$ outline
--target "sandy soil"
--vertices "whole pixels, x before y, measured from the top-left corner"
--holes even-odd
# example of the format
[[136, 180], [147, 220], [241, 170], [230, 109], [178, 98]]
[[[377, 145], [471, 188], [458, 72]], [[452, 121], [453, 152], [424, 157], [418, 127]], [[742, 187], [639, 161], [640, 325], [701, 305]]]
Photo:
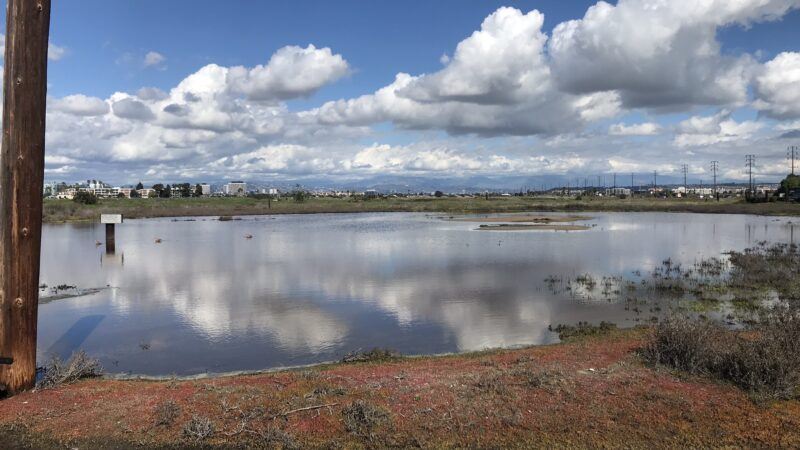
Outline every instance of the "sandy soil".
[[477, 229], [485, 231], [529, 231], [533, 230], [544, 231], [583, 231], [591, 229], [591, 226], [555, 224], [551, 225], [511, 225], [501, 224], [499, 225], [482, 225]]
[[591, 220], [592, 217], [576, 215], [508, 215], [506, 216], [484, 217], [473, 217], [455, 218], [454, 221], [484, 223], [543, 223], [547, 224], [552, 223], [566, 223]]

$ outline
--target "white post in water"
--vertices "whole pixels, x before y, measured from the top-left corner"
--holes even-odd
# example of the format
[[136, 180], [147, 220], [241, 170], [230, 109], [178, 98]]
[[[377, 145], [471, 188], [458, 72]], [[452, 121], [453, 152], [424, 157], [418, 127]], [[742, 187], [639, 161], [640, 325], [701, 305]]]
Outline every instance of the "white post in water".
[[123, 222], [123, 218], [122, 214], [101, 214], [101, 223], [105, 225], [105, 238], [106, 254], [115, 254], [115, 224], [120, 224]]

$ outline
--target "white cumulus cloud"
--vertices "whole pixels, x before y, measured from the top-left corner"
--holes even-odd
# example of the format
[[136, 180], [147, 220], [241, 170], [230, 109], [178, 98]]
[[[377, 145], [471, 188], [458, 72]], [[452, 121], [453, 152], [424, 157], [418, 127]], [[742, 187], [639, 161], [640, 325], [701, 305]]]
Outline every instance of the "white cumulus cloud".
[[264, 100], [268, 101], [283, 100], [311, 95], [323, 86], [339, 79], [346, 75], [349, 70], [348, 64], [341, 55], [333, 54], [330, 48], [317, 48], [311, 44], [305, 48], [290, 46], [281, 48], [272, 56], [267, 64], [249, 68], [239, 66], [230, 68], [227, 82], [234, 92], [243, 94], [252, 100]]
[[616, 136], [650, 136], [658, 134], [661, 130], [661, 126], [655, 123], [650, 123], [646, 123], [627, 125], [623, 123], [615, 124], [609, 127], [609, 134]]

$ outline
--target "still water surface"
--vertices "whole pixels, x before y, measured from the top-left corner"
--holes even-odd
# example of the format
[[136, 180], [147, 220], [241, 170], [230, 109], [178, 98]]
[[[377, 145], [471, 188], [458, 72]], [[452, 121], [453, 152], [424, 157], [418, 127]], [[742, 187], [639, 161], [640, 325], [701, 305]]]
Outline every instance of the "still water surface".
[[50, 286], [67, 284], [86, 289], [108, 287], [92, 295], [50, 301], [40, 306], [39, 361], [53, 354], [66, 357], [78, 348], [101, 360], [108, 371], [142, 374], [189, 374], [270, 368], [336, 360], [351, 350], [388, 346], [405, 354], [427, 354], [555, 342], [558, 337], [547, 329], [550, 324], [608, 320], [624, 326], [634, 325], [633, 313], [624, 309], [622, 302], [581, 297], [548, 289], [545, 277], [571, 277], [581, 274], [630, 277], [637, 270], [648, 272], [667, 258], [686, 264], [730, 250], [741, 250], [760, 241], [793, 242], [797, 219], [750, 216], [650, 213], [593, 213], [590, 230], [577, 232], [531, 231], [477, 231], [477, 223], [447, 221], [430, 214], [332, 214], [246, 217], [225, 223], [210, 218], [191, 221], [164, 219], [130, 220], [117, 227], [116, 254], [110, 255], [94, 242], [103, 240], [104, 228], [100, 225], [45, 225], [41, 282]]

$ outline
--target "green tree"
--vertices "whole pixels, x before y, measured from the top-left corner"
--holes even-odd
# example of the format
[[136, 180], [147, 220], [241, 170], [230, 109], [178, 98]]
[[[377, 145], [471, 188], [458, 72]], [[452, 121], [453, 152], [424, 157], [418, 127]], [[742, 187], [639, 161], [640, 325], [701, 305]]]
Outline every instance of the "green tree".
[[203, 194], [201, 185], [200, 184], [196, 184], [194, 191], [194, 196], [197, 197], [202, 197]]
[[165, 188], [163, 184], [160, 183], [152, 185], [152, 189], [155, 191], [156, 197], [162, 197], [162, 192]]
[[785, 193], [790, 191], [794, 189], [800, 189], [800, 176], [792, 174], [789, 174], [782, 182], [781, 180], [780, 191]]
[[160, 197], [163, 198], [170, 198], [171, 196], [171, 187], [168, 183], [163, 189], [160, 194]]
[[180, 183], [182, 184], [177, 184], [174, 186], [180, 190], [180, 196], [184, 198], [191, 197], [192, 193], [191, 186], [189, 183]]
[[297, 184], [292, 192], [292, 196], [296, 202], [303, 202], [307, 199], [308, 195], [308, 193], [298, 184]]
[[135, 189], [137, 190], [141, 190], [144, 189], [144, 184], [143, 186], [142, 182], [140, 182], [136, 185]]
[[82, 204], [89, 205], [97, 204], [98, 200], [95, 194], [87, 191], [78, 191], [75, 195], [73, 199], [74, 202]]

